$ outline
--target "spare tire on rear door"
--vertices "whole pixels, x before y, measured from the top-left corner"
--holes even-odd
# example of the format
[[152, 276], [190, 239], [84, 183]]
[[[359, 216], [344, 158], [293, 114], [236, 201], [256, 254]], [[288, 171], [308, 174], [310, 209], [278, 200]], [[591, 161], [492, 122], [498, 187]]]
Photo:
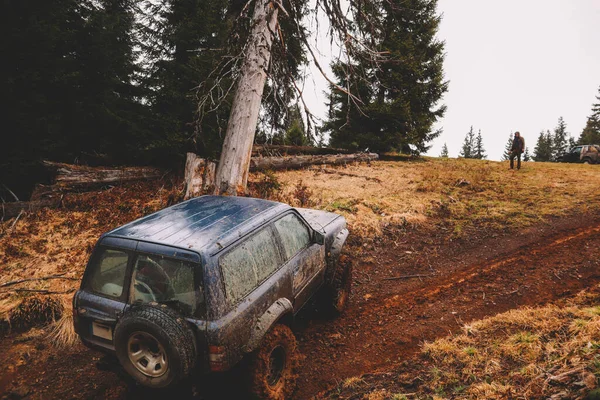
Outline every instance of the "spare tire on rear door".
[[164, 305], [153, 303], [131, 307], [119, 321], [115, 328], [114, 341], [117, 356], [125, 371], [140, 384], [152, 388], [163, 388], [182, 380], [188, 376], [196, 361], [196, 351], [194, 335], [187, 321], [175, 311]]

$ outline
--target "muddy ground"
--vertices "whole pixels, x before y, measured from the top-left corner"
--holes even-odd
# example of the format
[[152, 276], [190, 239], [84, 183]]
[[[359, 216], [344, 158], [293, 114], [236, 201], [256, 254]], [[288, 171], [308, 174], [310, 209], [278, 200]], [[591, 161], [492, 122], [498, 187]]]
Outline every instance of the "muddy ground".
[[[311, 398], [353, 376], [390, 370], [418, 352], [422, 343], [458, 331], [465, 323], [517, 307], [539, 305], [568, 296], [600, 282], [600, 259], [595, 255], [600, 245], [600, 217], [579, 215], [571, 218], [557, 219], [516, 232], [475, 231], [461, 240], [451, 240], [452, 234], [441, 225], [429, 230], [387, 232], [384, 239], [362, 246], [356, 238], [351, 251], [355, 267], [351, 308], [337, 320], [326, 319], [314, 304], [301, 311], [294, 329], [303, 356], [295, 399]], [[240, 398], [235, 381], [241, 373], [241, 367], [228, 374], [197, 379], [195, 385], [184, 385], [174, 393], [150, 393], [135, 386], [106, 358], [79, 345], [70, 349], [57, 349], [46, 339], [43, 331], [35, 329], [23, 334], [12, 334], [0, 340], [0, 396], [8, 398], [88, 398], [127, 399], [171, 396], [175, 398]]]

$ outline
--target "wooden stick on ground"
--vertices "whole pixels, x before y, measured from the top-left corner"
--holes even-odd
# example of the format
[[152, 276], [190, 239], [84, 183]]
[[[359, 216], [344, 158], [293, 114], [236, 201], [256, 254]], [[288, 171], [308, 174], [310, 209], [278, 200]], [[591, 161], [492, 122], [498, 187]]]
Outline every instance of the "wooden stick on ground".
[[361, 178], [371, 181], [376, 181], [374, 182], [380, 183], [382, 182], [380, 178], [372, 177], [361, 175], [356, 174], [348, 173], [342, 171], [326, 169], [322, 169], [317, 171], [322, 172], [323, 172], [327, 174], [336, 174], [342, 176]]
[[26, 289], [16, 289], [13, 291], [20, 293], [26, 293], [30, 292], [35, 293], [48, 295], [53, 294], [67, 294], [72, 293], [76, 291], [76, 289], [71, 289], [64, 291], [53, 291], [42, 289], [28, 289], [24, 288]]
[[74, 280], [78, 280], [79, 278], [68, 277], [64, 277], [64, 272], [63, 274], [59, 274], [42, 277], [36, 278], [28, 278], [17, 280], [11, 281], [1, 284], [0, 285], [1, 288], [11, 286], [25, 282], [38, 281], [57, 279]]
[[435, 275], [436, 274], [416, 274], [412, 275], [409, 275], [393, 277], [384, 278], [381, 280], [385, 280], [387, 281], [392, 280], [396, 280], [409, 279], [416, 278], [427, 277]]

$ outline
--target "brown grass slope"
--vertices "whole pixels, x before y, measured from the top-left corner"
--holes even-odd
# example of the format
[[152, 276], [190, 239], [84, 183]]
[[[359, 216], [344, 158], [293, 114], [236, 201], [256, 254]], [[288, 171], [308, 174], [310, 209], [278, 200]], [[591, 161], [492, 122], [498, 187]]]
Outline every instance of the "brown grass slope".
[[[340, 213], [347, 217], [355, 245], [385, 235], [389, 229], [417, 226], [445, 229], [458, 236], [464, 235], [472, 228], [510, 229], [538, 222], [550, 217], [597, 210], [599, 205], [598, 186], [600, 171], [599, 166], [537, 163], [527, 163], [521, 171], [508, 171], [506, 163], [470, 160], [440, 159], [425, 159], [408, 162], [384, 162], [271, 173], [256, 173], [251, 176], [250, 189], [252, 195], [287, 202], [293, 205], [318, 208]], [[17, 219], [0, 222], [0, 320], [5, 322], [0, 327], [28, 325], [37, 320], [20, 311], [29, 308], [53, 320], [70, 315], [69, 299], [78, 285], [94, 243], [103, 232], [173, 204], [181, 199], [183, 188], [180, 181], [168, 180], [132, 184], [97, 192], [65, 195], [62, 208], [26, 214]], [[6, 283], [23, 279], [35, 279], [3, 287]], [[58, 279], [34, 280], [58, 274]], [[23, 302], [34, 294], [38, 300]], [[72, 337], [67, 334], [55, 333], [59, 337]], [[62, 321], [59, 326], [68, 326], [68, 322]]]
[[347, 379], [336, 388], [325, 394], [322, 398], [351, 399], [506, 399], [597, 399], [599, 395], [600, 361], [600, 286], [582, 292], [574, 298], [552, 305], [536, 308], [517, 309], [465, 325], [462, 333], [423, 344], [421, 356], [406, 362], [399, 370], [377, 375]]

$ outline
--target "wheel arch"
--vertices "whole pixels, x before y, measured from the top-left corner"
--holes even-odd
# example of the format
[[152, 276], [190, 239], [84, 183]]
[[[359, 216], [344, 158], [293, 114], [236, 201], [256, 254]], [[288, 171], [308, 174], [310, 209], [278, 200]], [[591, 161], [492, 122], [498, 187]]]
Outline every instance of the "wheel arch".
[[243, 349], [245, 353], [249, 353], [258, 348], [263, 338], [270, 329], [277, 323], [282, 323], [290, 328], [293, 320], [293, 306], [290, 300], [286, 298], [280, 298], [268, 308], [266, 312], [255, 322], [252, 328], [249, 340]]
[[349, 234], [348, 228], [344, 228], [338, 232], [333, 241], [331, 247], [327, 251], [327, 260], [326, 283], [331, 283], [335, 274], [338, 264], [337, 262], [342, 251], [344, 245]]

